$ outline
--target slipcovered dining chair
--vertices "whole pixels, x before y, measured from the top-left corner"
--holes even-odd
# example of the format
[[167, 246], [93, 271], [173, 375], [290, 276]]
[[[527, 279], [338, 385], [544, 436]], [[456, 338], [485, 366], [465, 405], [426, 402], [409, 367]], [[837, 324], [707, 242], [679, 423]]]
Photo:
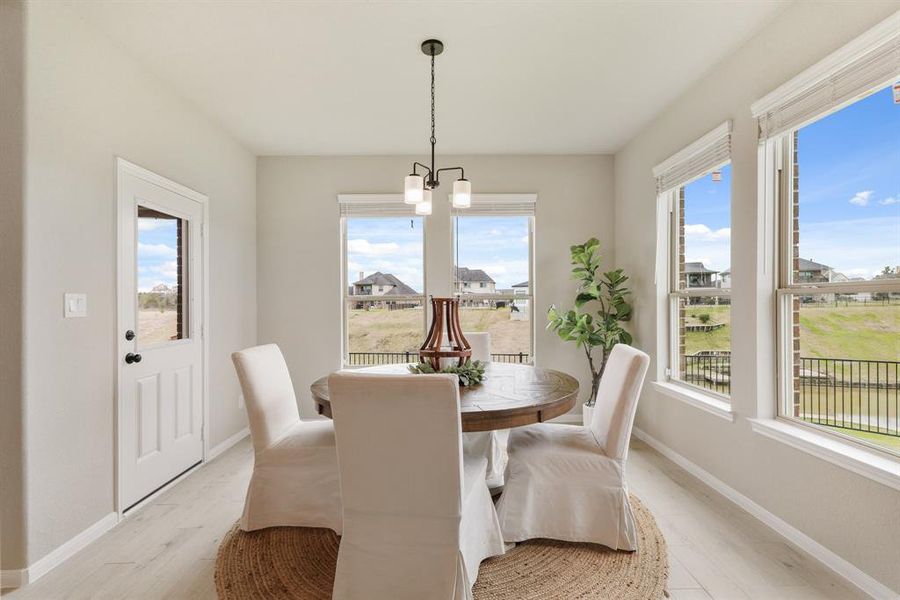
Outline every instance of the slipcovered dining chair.
[[647, 354], [620, 343], [612, 351], [599, 387], [595, 411], [589, 427], [542, 423], [514, 430], [510, 436], [508, 449], [509, 455], [504, 492], [498, 504], [498, 512], [505, 541], [514, 542], [536, 538], [546, 538], [574, 542], [591, 542], [622, 550], [636, 550], [638, 542], [625, 476], [628, 447], [638, 400], [649, 362]]
[[231, 355], [242, 388], [255, 455], [254, 466], [240, 523], [241, 530], [249, 531], [276, 526], [297, 526], [329, 528], [341, 533], [341, 502], [333, 424], [328, 420], [302, 421], [300, 416], [289, 371], [279, 347], [275, 343], [248, 348]]
[[[478, 456], [484, 456], [487, 460], [487, 467], [486, 480], [490, 489], [499, 489], [503, 484], [503, 478], [506, 461], [506, 447], [509, 434], [509, 429], [485, 432], [472, 432], [463, 434], [464, 451], [467, 455]], [[464, 336], [469, 343], [472, 351], [471, 359], [487, 363], [492, 362], [491, 336], [490, 332], [464, 332]]]
[[343, 533], [339, 548], [333, 596], [336, 600], [449, 600], [470, 598], [481, 560], [504, 552], [502, 536], [485, 479], [486, 460], [462, 460], [458, 380], [453, 375], [379, 375], [339, 372], [329, 376], [329, 392], [335, 427], [343, 502]]

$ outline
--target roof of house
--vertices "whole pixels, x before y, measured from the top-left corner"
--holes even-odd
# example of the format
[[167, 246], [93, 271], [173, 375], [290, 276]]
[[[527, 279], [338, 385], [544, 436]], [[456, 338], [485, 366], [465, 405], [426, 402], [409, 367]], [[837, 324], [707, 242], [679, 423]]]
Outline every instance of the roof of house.
[[802, 258], [799, 258], [799, 271], [821, 271], [830, 270], [831, 267], [814, 261]]
[[513, 285], [512, 288], [527, 288], [529, 287], [529, 283], [530, 282], [527, 281], [519, 283]]
[[684, 273], [696, 273], [705, 274], [718, 273], [718, 271], [707, 269], [702, 262], [686, 262], [684, 265]]
[[395, 276], [391, 274], [386, 274], [377, 272], [354, 283], [353, 286], [362, 285], [388, 286], [392, 288], [384, 295], [416, 295], [418, 292], [400, 280]]
[[484, 271], [480, 269], [471, 269], [464, 267], [458, 267], [457, 271], [458, 279], [464, 282], [488, 282], [495, 283], [495, 281]]

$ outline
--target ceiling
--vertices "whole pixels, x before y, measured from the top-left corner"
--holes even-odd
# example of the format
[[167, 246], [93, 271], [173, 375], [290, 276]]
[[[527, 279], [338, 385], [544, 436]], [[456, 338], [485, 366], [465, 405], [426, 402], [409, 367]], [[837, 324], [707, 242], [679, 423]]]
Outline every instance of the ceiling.
[[426, 154], [429, 131], [429, 60], [419, 49], [421, 41], [432, 36], [443, 40], [447, 48], [437, 59], [437, 136], [439, 153], [606, 153], [616, 151], [693, 82], [741, 45], [784, 7], [784, 0], [725, 1], [541, 2], [407, 2], [145, 1], [97, 0], [71, 3], [72, 9], [109, 35], [118, 44], [258, 155]]

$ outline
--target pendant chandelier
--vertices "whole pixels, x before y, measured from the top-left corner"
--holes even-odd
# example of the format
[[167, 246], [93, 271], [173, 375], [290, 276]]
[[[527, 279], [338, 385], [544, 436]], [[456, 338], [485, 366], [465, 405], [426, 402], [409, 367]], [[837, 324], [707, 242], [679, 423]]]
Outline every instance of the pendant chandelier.
[[[404, 203], [415, 205], [415, 213], [421, 215], [429, 215], [432, 211], [432, 191], [440, 185], [439, 177], [442, 172], [459, 171], [460, 177], [453, 183], [452, 204], [454, 208], [468, 208], [471, 204], [471, 185], [464, 175], [464, 169], [460, 167], [435, 168], [435, 147], [436, 143], [435, 128], [435, 57], [443, 52], [444, 46], [440, 40], [430, 39], [423, 42], [421, 46], [422, 52], [431, 58], [431, 167], [414, 161], [412, 173], [405, 178], [405, 184]], [[418, 173], [419, 168], [423, 170], [423, 174]]]

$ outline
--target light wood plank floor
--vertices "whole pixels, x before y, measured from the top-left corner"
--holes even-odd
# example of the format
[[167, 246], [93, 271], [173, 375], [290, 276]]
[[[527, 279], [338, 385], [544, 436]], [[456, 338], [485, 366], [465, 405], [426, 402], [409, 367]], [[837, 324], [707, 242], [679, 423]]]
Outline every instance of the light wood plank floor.
[[[215, 599], [213, 572], [217, 545], [239, 515], [252, 464], [252, 447], [247, 439], [172, 488], [64, 564], [30, 586], [8, 593], [11, 600], [69, 598], [152, 599]], [[670, 593], [675, 600], [742, 599], [787, 600], [821, 598], [849, 600], [866, 596], [674, 464], [635, 439], [628, 463], [632, 491], [651, 509], [667, 539], [670, 553]]]

